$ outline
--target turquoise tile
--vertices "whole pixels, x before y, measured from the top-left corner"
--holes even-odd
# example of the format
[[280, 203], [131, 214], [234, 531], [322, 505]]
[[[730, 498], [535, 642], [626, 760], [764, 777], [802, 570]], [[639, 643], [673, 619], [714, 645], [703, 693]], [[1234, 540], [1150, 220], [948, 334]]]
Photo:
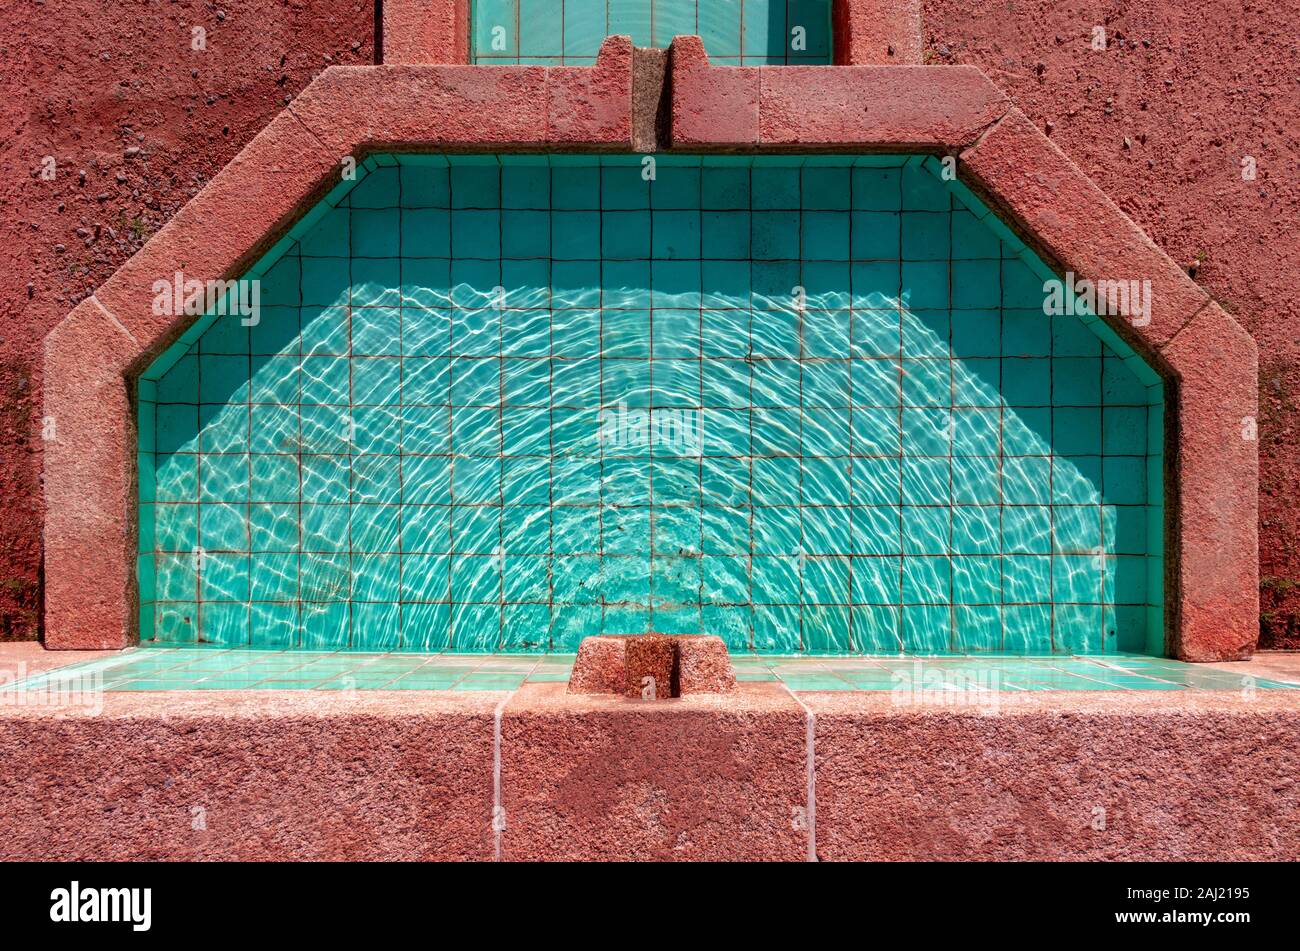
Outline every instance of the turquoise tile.
[[[674, 158], [648, 183], [634, 158], [374, 156], [354, 189], [338, 191], [256, 266], [271, 302], [258, 328], [205, 317], [154, 368], [142, 423], [141, 550], [165, 553], [137, 569], [159, 599], [142, 629], [183, 644], [214, 630], [219, 642], [380, 649], [571, 650], [586, 632], [718, 629], [735, 648], [768, 651], [1112, 650], [1157, 644], [1159, 579], [1161, 476], [1158, 380], [1102, 325], [1042, 314], [1043, 267], [978, 202], [908, 157]], [[488, 9], [509, 24], [502, 56], [544, 61], [582, 57], [607, 24], [562, 35], [534, 2]], [[781, 5], [762, 29], [746, 11], [747, 27], [781, 63], [820, 54], [817, 6]], [[687, 4], [659, 10], [653, 23], [665, 35], [690, 22], [740, 57], [740, 19]], [[703, 456], [665, 454], [649, 406], [690, 414], [702, 402]], [[601, 404], [643, 414], [608, 445]], [[184, 567], [198, 545], [215, 558], [201, 576]], [[1075, 570], [1097, 550], [1108, 557], [1095, 579]], [[651, 4], [628, 4], [611, 15], [647, 18]], [[808, 50], [789, 48], [797, 26], [807, 26]]]
[[366, 257], [386, 257], [396, 255], [399, 249], [400, 212], [397, 207], [382, 209], [368, 209], [354, 208], [351, 213], [350, 226], [350, 238], [353, 254]]
[[905, 652], [921, 654], [937, 654], [950, 652], [951, 646], [951, 610], [947, 606], [921, 605], [904, 605], [900, 610], [900, 636]]
[[796, 691], [840, 691], [852, 689], [849, 683], [832, 675], [799, 674], [786, 676], [781, 678], [782, 682], [790, 689]]
[[829, 63], [832, 46], [830, 8], [823, 0], [789, 0], [786, 4], [786, 23], [790, 62], [809, 65]]
[[1072, 357], [1053, 358], [1052, 399], [1057, 405], [1066, 407], [1099, 405], [1101, 398], [1101, 361], [1099, 357], [1076, 358]]
[[250, 609], [248, 604], [243, 602], [215, 601], [205, 601], [200, 605], [199, 616], [200, 621], [199, 625], [203, 639], [211, 643], [226, 646], [243, 646], [248, 644], [250, 639]]
[[508, 690], [515, 690], [522, 686], [525, 679], [525, 674], [505, 673], [472, 672], [467, 674], [455, 683], [453, 689], [460, 691]]
[[391, 166], [370, 171], [364, 176], [358, 176], [358, 182], [348, 196], [348, 201], [352, 208], [384, 209], [394, 208], [400, 204], [399, 170], [395, 167]]

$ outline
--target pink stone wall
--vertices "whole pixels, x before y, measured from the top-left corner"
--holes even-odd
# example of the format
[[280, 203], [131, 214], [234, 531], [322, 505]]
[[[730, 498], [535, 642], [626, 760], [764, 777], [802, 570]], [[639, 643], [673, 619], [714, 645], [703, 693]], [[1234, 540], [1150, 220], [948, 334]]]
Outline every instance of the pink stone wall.
[[564, 684], [532, 684], [512, 694], [410, 691], [357, 693], [221, 692], [106, 694], [101, 712], [0, 704], [0, 761], [9, 764], [0, 790], [0, 859], [157, 860], [161, 859], [806, 860], [811, 846], [820, 860], [1191, 860], [1300, 860], [1299, 691], [1056, 694], [1018, 698], [994, 693], [998, 705], [908, 707], [890, 693], [790, 693], [778, 684], [742, 684], [734, 693], [657, 701], [566, 694]]
[[1300, 792], [1288, 778], [1300, 765], [1300, 751], [1292, 739], [1300, 710], [1300, 696], [1274, 697], [1255, 707], [1240, 694], [1047, 694], [1023, 703], [1004, 702], [993, 716], [976, 709], [906, 709], [884, 695], [809, 693], [803, 698], [817, 718], [817, 821], [819, 854], [827, 860], [1178, 860], [1293, 861], [1300, 853]]
[[[0, 158], [9, 173], [0, 178], [0, 426], [0, 640], [33, 639], [40, 630], [42, 543], [42, 342], [49, 330], [112, 274], [213, 177], [321, 71], [331, 65], [373, 63], [373, 8], [370, 2], [255, 0], [223, 9], [195, 0], [158, 5], [97, 0], [65, 0], [57, 3], [6, 3], [0, 15]], [[206, 51], [192, 50], [192, 29], [204, 27]], [[39, 177], [46, 155], [56, 159], [54, 180]]]
[[[1217, 0], [1196, 4], [1127, 0], [1102, 6], [1034, 0], [1009, 4], [995, 0], [926, 0], [922, 11], [927, 63], [976, 65], [1161, 248], [1252, 335], [1259, 347], [1259, 404], [1261, 647], [1300, 647], [1300, 455], [1300, 298], [1293, 290], [1300, 278], [1300, 249], [1293, 223], [1300, 219], [1300, 47], [1300, 3], [1256, 4]], [[1095, 25], [1106, 29], [1107, 49], [1096, 52], [1090, 43]], [[1255, 158], [1256, 179], [1242, 179], [1242, 159]]]

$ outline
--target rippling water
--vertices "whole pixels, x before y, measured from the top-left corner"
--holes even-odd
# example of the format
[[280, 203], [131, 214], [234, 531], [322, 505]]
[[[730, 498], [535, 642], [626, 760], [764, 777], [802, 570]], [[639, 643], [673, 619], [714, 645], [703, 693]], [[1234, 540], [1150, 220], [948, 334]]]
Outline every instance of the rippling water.
[[[675, 272], [652, 287], [552, 273], [552, 284], [500, 287], [501, 262], [480, 281], [345, 281], [341, 294], [309, 307], [268, 307], [260, 336], [275, 346], [220, 344], [229, 328], [219, 324], [159, 382], [153, 519], [158, 639], [377, 649], [572, 650], [585, 633], [718, 632], [734, 647], [773, 651], [1113, 650], [1117, 606], [1145, 606], [1147, 495], [1141, 484], [1103, 493], [1103, 454], [1063, 452], [1063, 441], [1078, 440], [1046, 406], [1017, 406], [1003, 393], [1042, 368], [996, 341], [1006, 331], [996, 309], [985, 318], [993, 344], [971, 359], [961, 354], [948, 312], [913, 307], [926, 288], [867, 275], [848, 288], [786, 294], [769, 289], [730, 293]], [[1050, 359], [1050, 386], [1083, 388], [1104, 368], [1100, 344], [1095, 358]], [[1115, 482], [1145, 478], [1145, 460], [1106, 461]], [[282, 261], [305, 287], [307, 258]], [[193, 406], [168, 395], [198, 393]]]

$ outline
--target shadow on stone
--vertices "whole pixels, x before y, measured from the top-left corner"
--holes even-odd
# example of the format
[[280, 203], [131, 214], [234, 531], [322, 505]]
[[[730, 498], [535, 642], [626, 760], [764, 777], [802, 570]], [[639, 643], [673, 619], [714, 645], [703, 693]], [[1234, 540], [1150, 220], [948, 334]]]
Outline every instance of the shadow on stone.
[[725, 643], [718, 636], [646, 634], [633, 636], [623, 635], [590, 636], [583, 640], [569, 681], [568, 692], [583, 694], [618, 694], [650, 700], [704, 693], [728, 693], [735, 689], [736, 681]]

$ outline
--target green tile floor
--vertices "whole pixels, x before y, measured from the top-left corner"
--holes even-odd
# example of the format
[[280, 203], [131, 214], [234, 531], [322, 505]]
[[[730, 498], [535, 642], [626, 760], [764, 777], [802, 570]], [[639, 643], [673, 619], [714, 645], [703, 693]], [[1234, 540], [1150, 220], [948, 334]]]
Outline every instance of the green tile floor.
[[[0, 691], [49, 689], [66, 680], [101, 677], [105, 691], [232, 690], [443, 690], [468, 691], [515, 690], [526, 683], [567, 682], [575, 655], [437, 654], [282, 651], [239, 649], [149, 647], [48, 671], [4, 687]], [[951, 689], [962, 686], [1005, 692], [1060, 690], [1082, 691], [1165, 690], [1300, 689], [1300, 683], [1254, 678], [1166, 659], [1123, 655], [1102, 657], [1057, 657], [827, 658], [742, 655], [733, 657], [737, 678], [747, 682], [781, 682], [794, 691], [890, 690], [911, 684], [924, 689]]]

